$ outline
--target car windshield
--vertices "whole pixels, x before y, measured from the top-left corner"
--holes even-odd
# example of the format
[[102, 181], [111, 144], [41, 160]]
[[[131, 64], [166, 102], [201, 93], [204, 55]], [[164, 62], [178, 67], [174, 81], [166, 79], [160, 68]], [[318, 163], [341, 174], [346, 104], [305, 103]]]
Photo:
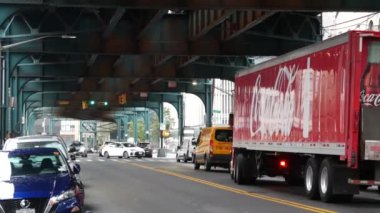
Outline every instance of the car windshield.
[[135, 147], [135, 145], [131, 143], [124, 143], [122, 144], [126, 147]]
[[138, 146], [142, 148], [150, 147], [150, 143], [139, 143]]
[[51, 153], [35, 154], [14, 153], [0, 152], [0, 165], [1, 169], [0, 174], [0, 180], [10, 180], [10, 177], [18, 176], [33, 175], [54, 174], [64, 172], [68, 172], [68, 168], [65, 162], [60, 153], [61, 152], [56, 151]]
[[7, 150], [21, 149], [26, 148], [39, 148], [43, 147], [52, 148], [56, 148], [62, 152], [66, 159], [68, 159], [68, 154], [67, 156], [66, 150], [63, 146], [63, 145], [56, 141], [39, 141], [31, 142], [33, 141], [29, 141], [27, 142], [23, 142], [13, 143], [9, 144], [9, 147], [7, 147]]
[[224, 142], [232, 142], [232, 130], [216, 130], [215, 132], [215, 136], [216, 140]]

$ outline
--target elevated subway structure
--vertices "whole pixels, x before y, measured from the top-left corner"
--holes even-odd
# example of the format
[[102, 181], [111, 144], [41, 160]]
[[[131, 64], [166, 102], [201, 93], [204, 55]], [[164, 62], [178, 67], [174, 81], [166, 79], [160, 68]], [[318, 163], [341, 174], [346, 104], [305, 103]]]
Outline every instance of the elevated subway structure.
[[[85, 120], [104, 120], [116, 122], [118, 112], [129, 111], [139, 107], [150, 108], [157, 112], [161, 122], [163, 118], [163, 101], [173, 104], [179, 113], [179, 119], [183, 118], [181, 92], [195, 93], [206, 105], [207, 125], [211, 125], [212, 104], [210, 79], [217, 78], [233, 81], [235, 72], [251, 66], [252, 62], [248, 56], [275, 56], [321, 40], [321, 11], [328, 10], [340, 11], [355, 10], [363, 11], [380, 9], [380, 4], [365, 0], [358, 3], [351, 1], [331, 1], [324, 3], [295, 3], [291, 1], [229, 1], [195, 1], [191, 0], [179, 1], [124, 1], [120, 0], [106, 1], [97, 0], [93, 1], [37, 1], [15, 0], [11, 1], [0, 1], [0, 24], [1, 54], [2, 58], [0, 132], [2, 140], [7, 132], [15, 132], [19, 134], [25, 132], [27, 120], [35, 120], [42, 117], [46, 111], [57, 117], [67, 117]], [[83, 100], [107, 101], [107, 107], [91, 107], [83, 109]], [[119, 99], [120, 94], [126, 94], [127, 100], [125, 104], [120, 104]], [[189, 84], [193, 79], [202, 82], [196, 86]]]

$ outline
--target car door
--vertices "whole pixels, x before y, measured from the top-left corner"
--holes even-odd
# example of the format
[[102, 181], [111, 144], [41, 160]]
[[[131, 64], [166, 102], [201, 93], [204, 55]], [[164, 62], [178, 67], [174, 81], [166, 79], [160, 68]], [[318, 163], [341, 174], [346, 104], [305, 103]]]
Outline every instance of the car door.
[[116, 155], [119, 156], [123, 156], [124, 148], [122, 144], [118, 143], [116, 145], [115, 152], [116, 150]]
[[104, 153], [107, 152], [108, 152], [109, 156], [115, 156], [115, 150], [116, 144], [112, 143], [108, 144], [110, 145], [106, 145], [106, 147], [104, 149]]

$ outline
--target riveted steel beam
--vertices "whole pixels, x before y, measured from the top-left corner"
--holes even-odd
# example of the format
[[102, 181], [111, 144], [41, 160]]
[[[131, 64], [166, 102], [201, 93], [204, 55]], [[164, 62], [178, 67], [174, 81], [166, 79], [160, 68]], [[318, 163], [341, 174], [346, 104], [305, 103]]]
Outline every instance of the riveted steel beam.
[[228, 20], [224, 21], [221, 28], [222, 28], [221, 33], [222, 40], [229, 40], [239, 35], [249, 29], [261, 23], [269, 17], [275, 14], [275, 12], [270, 11], [268, 12], [264, 11], [246, 10], [244, 11], [238, 11], [232, 14], [231, 15]]
[[200, 60], [200, 56], [180, 56], [178, 57], [177, 58], [178, 68], [181, 68], [186, 66], [198, 60], [199, 58]]
[[218, 25], [222, 23], [233, 14], [234, 14], [234, 10], [198, 10], [196, 11], [191, 11], [189, 15], [189, 39], [191, 40], [195, 40], [206, 34], [212, 29]]
[[141, 39], [154, 25], [158, 23], [167, 12], [167, 10], [159, 10], [149, 21], [143, 28], [137, 36], [137, 39]]
[[162, 0], [158, 1], [154, 0], [136, 0], [132, 1], [118, 0], [83, 0], [79, 1], [75, 0], [51, 0], [47, 1], [37, 0], [2, 0], [2, 3], [33, 5], [44, 5], [62, 7], [90, 7], [97, 8], [101, 7], [106, 8], [111, 8], [122, 7], [138, 9], [160, 9], [165, 8], [170, 9], [174, 8], [179, 9], [211, 9], [215, 8], [226, 9], [247, 9], [270, 10], [287, 10], [295, 11], [293, 10], [307, 11], [376, 11], [380, 10], [380, 6], [379, 2], [371, 0], [365, 0], [357, 1], [351, 0], [309, 1], [277, 0], [267, 1], [269, 0], [226, 0], [222, 1], [218, 0]]
[[154, 58], [154, 66], [156, 67], [161, 65], [173, 58], [173, 56], [171, 55], [155, 55]]

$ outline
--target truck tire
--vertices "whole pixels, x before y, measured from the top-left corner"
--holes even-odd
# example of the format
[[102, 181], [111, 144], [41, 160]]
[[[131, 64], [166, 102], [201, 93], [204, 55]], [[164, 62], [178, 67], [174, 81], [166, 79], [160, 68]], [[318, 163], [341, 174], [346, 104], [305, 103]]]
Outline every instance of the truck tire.
[[237, 184], [242, 185], [247, 183], [247, 179], [244, 175], [244, 158], [243, 154], [238, 154], [236, 158], [235, 171], [235, 179], [234, 179]]
[[330, 158], [325, 158], [322, 162], [320, 167], [319, 176], [319, 193], [322, 201], [327, 202], [332, 202], [334, 201], [336, 197], [333, 193], [333, 187], [334, 171], [333, 167], [334, 163], [332, 159]]
[[319, 198], [318, 183], [319, 183], [318, 179], [319, 175], [319, 161], [315, 158], [312, 157], [308, 159], [308, 160], [305, 167], [305, 180], [304, 178], [305, 183], [304, 185], [306, 194], [309, 199], [313, 199], [314, 200]]

